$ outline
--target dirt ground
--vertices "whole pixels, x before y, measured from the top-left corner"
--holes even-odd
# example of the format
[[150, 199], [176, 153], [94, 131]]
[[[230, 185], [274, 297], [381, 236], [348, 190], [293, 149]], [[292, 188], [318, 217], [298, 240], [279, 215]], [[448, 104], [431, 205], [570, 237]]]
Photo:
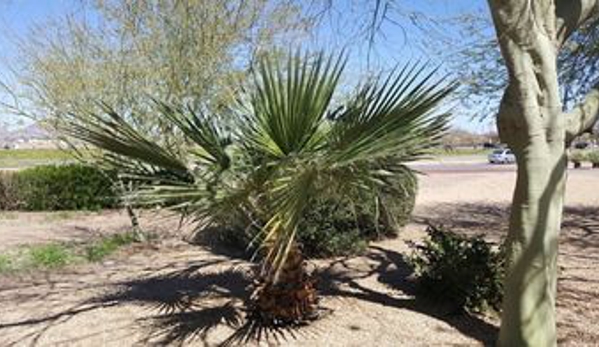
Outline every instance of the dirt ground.
[[[99, 236], [121, 232], [131, 227], [131, 222], [125, 211], [119, 210], [108, 210], [96, 212], [68, 211], [54, 212], [50, 213], [42, 212], [0, 212], [0, 252], [24, 244], [70, 241], [84, 241]], [[179, 229], [178, 217], [153, 211], [141, 211], [139, 217], [142, 228], [156, 232], [162, 235], [176, 233]]]
[[[184, 345], [212, 346], [224, 343], [233, 346], [259, 344], [250, 338], [259, 330], [244, 324], [242, 306], [250, 283], [248, 262], [219, 250], [188, 244], [170, 235], [151, 248], [131, 247], [103, 263], [69, 268], [59, 271], [0, 277], [0, 346], [54, 345], [77, 346]], [[433, 346], [492, 345], [497, 336], [497, 321], [492, 318], [457, 316], [414, 298], [410, 270], [403, 257], [411, 252], [405, 241], [422, 239], [425, 221], [440, 223], [467, 234], [484, 234], [489, 240], [498, 240], [505, 234], [509, 201], [515, 176], [511, 171], [491, 172], [435, 172], [422, 177], [414, 222], [396, 239], [373, 244], [364, 256], [312, 262], [310, 266], [318, 276], [324, 311], [323, 318], [306, 327], [282, 331], [262, 331], [261, 345], [306, 346]], [[599, 338], [599, 238], [599, 171], [579, 170], [570, 174], [564, 225], [560, 246], [560, 278], [558, 286], [558, 326], [560, 346], [595, 346]], [[128, 226], [127, 217], [117, 212], [110, 212], [60, 215], [16, 213], [0, 215], [0, 248], [13, 247], [18, 244], [89, 237], [89, 232], [98, 233], [116, 232]], [[154, 221], [149, 214], [141, 218], [150, 227], [169, 234], [178, 228], [175, 220]]]

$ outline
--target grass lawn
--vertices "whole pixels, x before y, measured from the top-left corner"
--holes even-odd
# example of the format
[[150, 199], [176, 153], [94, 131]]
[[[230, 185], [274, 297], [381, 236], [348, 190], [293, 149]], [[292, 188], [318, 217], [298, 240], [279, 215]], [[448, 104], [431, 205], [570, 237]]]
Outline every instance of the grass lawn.
[[45, 164], [60, 163], [72, 160], [71, 154], [67, 151], [56, 149], [15, 149], [13, 150], [0, 150], [0, 169], [17, 168], [22, 168]]
[[[20, 169], [39, 165], [61, 163], [67, 162], [73, 160], [71, 154], [67, 151], [56, 149], [17, 149], [15, 150], [0, 150], [0, 169]], [[432, 156], [436, 157], [449, 156], [460, 156], [485, 155], [489, 153], [490, 149], [476, 148], [458, 148], [452, 151], [448, 151], [442, 148], [437, 148], [433, 150]]]
[[453, 150], [449, 151], [442, 148], [435, 148], [432, 153], [432, 155], [437, 157], [440, 156], [464, 156], [481, 155], [485, 155], [491, 152], [491, 149], [481, 148], [457, 148]]

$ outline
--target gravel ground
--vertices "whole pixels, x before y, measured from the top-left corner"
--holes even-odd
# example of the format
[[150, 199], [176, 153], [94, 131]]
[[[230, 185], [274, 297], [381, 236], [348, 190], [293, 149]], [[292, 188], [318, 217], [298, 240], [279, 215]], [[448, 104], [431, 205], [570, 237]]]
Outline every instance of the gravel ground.
[[[183, 345], [214, 346], [226, 341], [233, 346], [259, 344], [245, 341], [249, 330], [243, 324], [241, 305], [247, 294], [250, 266], [246, 261], [167, 237], [154, 249], [133, 247], [100, 264], [73, 267], [58, 271], [0, 277], [0, 345], [57, 345], [80, 346]], [[498, 322], [493, 318], [454, 316], [440, 308], [414, 299], [410, 271], [404, 260], [409, 251], [405, 241], [422, 239], [425, 220], [440, 223], [464, 233], [485, 235], [488, 239], [499, 240], [505, 233], [509, 202], [515, 173], [502, 171], [473, 173], [436, 172], [422, 178], [414, 223], [408, 226], [398, 239], [375, 243], [364, 256], [313, 262], [311, 266], [318, 275], [324, 317], [307, 327], [280, 332], [265, 331], [260, 345], [307, 346], [412, 346], [491, 345], [496, 338]], [[594, 346], [599, 339], [596, 323], [599, 318], [599, 198], [596, 193], [599, 183], [599, 171], [580, 170], [570, 173], [564, 228], [560, 246], [560, 274], [558, 303], [559, 345]], [[114, 232], [127, 227], [128, 219], [116, 211], [70, 215], [26, 214], [16, 213], [0, 217], [0, 245], [6, 246], [41, 241], [88, 237], [85, 227], [99, 233]], [[166, 232], [176, 229], [176, 222], [152, 223]], [[180, 309], [184, 305], [192, 305], [194, 309], [183, 313]]]

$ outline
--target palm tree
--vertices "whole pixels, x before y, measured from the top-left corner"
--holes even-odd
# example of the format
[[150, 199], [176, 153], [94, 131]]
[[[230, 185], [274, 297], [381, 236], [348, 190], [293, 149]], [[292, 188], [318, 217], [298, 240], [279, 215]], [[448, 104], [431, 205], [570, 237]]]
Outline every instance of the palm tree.
[[405, 163], [421, 158], [436, 144], [446, 128], [447, 114], [435, 113], [436, 106], [455, 88], [453, 84], [438, 80], [422, 65], [407, 65], [386, 76], [368, 80], [344, 103], [333, 102], [346, 61], [343, 56], [326, 56], [321, 53], [311, 57], [297, 53], [284, 61], [263, 57], [252, 71], [253, 79], [240, 95], [238, 105], [232, 108], [229, 122], [199, 110], [180, 108], [162, 104], [162, 114], [185, 140], [186, 146], [173, 149], [140, 133], [127, 121], [127, 117], [106, 106], [101, 113], [90, 113], [86, 118], [74, 117], [61, 126], [68, 135], [103, 150], [99, 163], [118, 170], [124, 179], [135, 181], [140, 188], [129, 200], [139, 205], [160, 205], [185, 214], [203, 227], [213, 224], [222, 225], [231, 220], [243, 220], [243, 226], [259, 225], [261, 233], [253, 242], [259, 242], [261, 261], [258, 284], [252, 295], [252, 312], [261, 320], [276, 324], [297, 322], [314, 315], [317, 297], [313, 282], [304, 269], [305, 262], [296, 238], [302, 216], [312, 203], [331, 197], [362, 195], [372, 197], [373, 204], [380, 204], [402, 186], [399, 178], [413, 175]]

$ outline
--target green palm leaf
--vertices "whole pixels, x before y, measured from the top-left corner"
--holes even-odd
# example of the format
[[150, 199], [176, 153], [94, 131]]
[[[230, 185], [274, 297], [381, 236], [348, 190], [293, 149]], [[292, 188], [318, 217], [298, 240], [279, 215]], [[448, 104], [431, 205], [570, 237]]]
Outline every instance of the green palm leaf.
[[[93, 145], [112, 154], [109, 160], [114, 164], [121, 165], [130, 165], [130, 161], [134, 160], [154, 167], [163, 169], [185, 178], [189, 172], [184, 161], [171, 151], [162, 147], [155, 142], [147, 138], [140, 133], [113, 109], [106, 105], [102, 105], [103, 114], [90, 113], [84, 118], [79, 118], [79, 121], [75, 121], [76, 117], [66, 121], [59, 127], [62, 132], [77, 140]], [[118, 159], [118, 155], [129, 159], [124, 161]]]
[[254, 82], [252, 86], [252, 92], [248, 93], [250, 114], [244, 117], [243, 133], [240, 138], [249, 150], [258, 152], [276, 158], [281, 158], [317, 148], [325, 138], [321, 129], [346, 60], [341, 56], [335, 58], [319, 54], [313, 59], [308, 59], [307, 55], [296, 53], [287, 60], [286, 65], [266, 57], [260, 61], [254, 72]]
[[265, 251], [264, 274], [275, 281], [291, 250], [294, 246], [299, 224], [305, 212], [315, 200], [357, 194], [372, 196], [373, 204], [380, 204], [402, 188], [401, 177], [413, 177], [413, 172], [405, 163], [425, 156], [431, 147], [437, 144], [447, 125], [448, 115], [435, 112], [440, 103], [456, 86], [434, 77], [436, 71], [419, 64], [407, 65], [384, 78], [380, 77], [367, 82], [344, 105], [333, 105], [333, 98], [338, 88], [346, 60], [345, 56], [308, 55], [297, 53], [282, 61], [267, 56], [260, 60], [253, 70], [253, 79], [240, 98], [235, 126], [227, 127], [220, 117], [193, 110], [162, 104], [161, 110], [165, 120], [182, 134], [184, 146], [175, 151], [164, 147], [145, 137], [113, 110], [106, 108], [103, 115], [91, 115], [81, 122], [71, 122], [64, 125], [65, 132], [75, 138], [109, 152], [101, 158], [106, 165], [119, 169], [123, 176], [140, 183], [140, 187], [129, 199], [141, 205], [161, 205], [189, 215], [198, 223], [218, 223], [237, 210], [263, 221], [262, 234], [259, 238]]
[[215, 120], [201, 112], [197, 112], [190, 108], [183, 110], [159, 102], [162, 113], [170, 122], [183, 132], [186, 137], [197, 145], [190, 153], [200, 159], [204, 165], [217, 165], [220, 169], [225, 170], [230, 166], [230, 159], [225, 149], [231, 144], [231, 140], [226, 135], [225, 129]]
[[[245, 134], [256, 150], [268, 154], [261, 164], [276, 167], [269, 181], [262, 189], [270, 194], [270, 217], [263, 230], [268, 250], [266, 271], [272, 271], [275, 279], [285, 262], [288, 251], [293, 243], [302, 214], [315, 196], [340, 196], [349, 191], [378, 195], [398, 188], [393, 178], [411, 171], [402, 163], [420, 158], [435, 144], [446, 129], [447, 115], [435, 115], [434, 111], [440, 101], [455, 88], [433, 79], [434, 71], [425, 74], [425, 66], [417, 65], [407, 66], [383, 80], [376, 79], [360, 89], [355, 98], [335, 113], [334, 121], [328, 121], [325, 115], [332, 110], [331, 99], [344, 65], [322, 63], [323, 59], [321, 55], [316, 58], [317, 65], [297, 64], [297, 60], [289, 60], [283, 74], [280, 66], [263, 63], [257, 73], [255, 93], [252, 98], [254, 114], [249, 116], [250, 132]], [[303, 108], [290, 107], [297, 100], [303, 100], [302, 104], [317, 100], [312, 106]], [[287, 86], [305, 85], [305, 88], [292, 89]], [[329, 57], [326, 61], [342, 61]], [[316, 98], [315, 92], [324, 94]]]
[[411, 67], [406, 66], [396, 74], [392, 74], [381, 84], [377, 79], [360, 90], [357, 97], [338, 115], [331, 131], [330, 142], [331, 152], [329, 161], [335, 165], [346, 165], [354, 161], [367, 160], [395, 156], [397, 160], [406, 161], [414, 160], [426, 153], [427, 149], [437, 144], [447, 125], [447, 115], [437, 115], [433, 114], [440, 101], [455, 89], [454, 85], [445, 86], [442, 80], [432, 80], [434, 71], [422, 77], [425, 66], [415, 65]]

